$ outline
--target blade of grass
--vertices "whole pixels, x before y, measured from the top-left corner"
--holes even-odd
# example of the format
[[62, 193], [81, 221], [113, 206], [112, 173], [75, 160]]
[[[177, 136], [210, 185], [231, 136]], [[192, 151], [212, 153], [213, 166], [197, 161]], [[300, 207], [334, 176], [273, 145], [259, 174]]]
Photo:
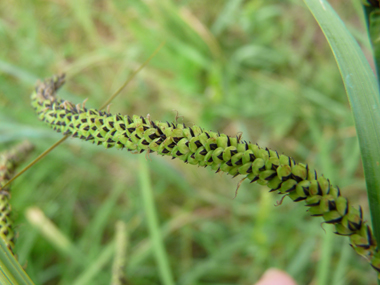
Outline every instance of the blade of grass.
[[0, 284], [9, 285], [7, 284], [18, 285], [32, 285], [34, 284], [29, 277], [22, 268], [13, 255], [9, 250], [6, 245], [2, 239], [0, 239]]
[[342, 248], [339, 261], [333, 276], [332, 280], [332, 284], [339, 285], [347, 284], [348, 282], [347, 274], [349, 266], [348, 265], [350, 258], [351, 252], [352, 252], [350, 248], [345, 245], [347, 244], [342, 244]]
[[39, 208], [34, 207], [26, 210], [26, 217], [29, 222], [36, 228], [37, 228], [44, 237], [59, 251], [63, 254], [70, 257], [72, 260], [80, 265], [82, 265], [85, 259], [83, 255], [69, 239], [60, 230]]
[[159, 223], [157, 217], [157, 213], [156, 209], [151, 185], [150, 176], [147, 163], [145, 156], [141, 155], [140, 154], [139, 161], [140, 168], [139, 173], [139, 178], [144, 208], [145, 213], [148, 225], [150, 236], [152, 240], [154, 253], [159, 270], [161, 282], [165, 285], [175, 285], [170, 267], [167, 254], [165, 250], [161, 234], [160, 233]]
[[114, 241], [113, 241], [106, 245], [98, 257], [93, 263], [88, 266], [87, 267], [85, 271], [74, 281], [70, 284], [77, 285], [94, 284], [97, 283], [93, 281], [94, 277], [100, 272], [103, 267], [111, 261], [113, 254], [115, 250], [115, 245]]
[[371, 69], [369, 64], [359, 46], [347, 29], [339, 17], [326, 0], [304, 0], [309, 9], [312, 13], [320, 26], [328, 41], [337, 62], [351, 107], [353, 114], [359, 142], [363, 164], [374, 231], [377, 240], [380, 241], [380, 142], [380, 99], [377, 82], [374, 74]]
[[376, 67], [377, 75], [379, 75], [380, 61], [380, 8], [378, 7], [369, 6], [363, 5], [365, 19], [369, 36], [372, 46], [375, 65]]
[[115, 239], [115, 247], [116, 247], [114, 260], [112, 272], [112, 285], [119, 285], [126, 284], [127, 282], [125, 274], [126, 258], [128, 246], [128, 237], [127, 228], [126, 224], [122, 221], [118, 221], [115, 226], [116, 230]]

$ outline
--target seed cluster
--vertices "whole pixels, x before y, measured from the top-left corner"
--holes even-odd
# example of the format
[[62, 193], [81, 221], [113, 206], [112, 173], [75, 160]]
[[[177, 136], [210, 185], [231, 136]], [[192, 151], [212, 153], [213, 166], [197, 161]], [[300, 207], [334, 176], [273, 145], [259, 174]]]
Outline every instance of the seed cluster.
[[312, 216], [321, 216], [327, 224], [335, 224], [336, 234], [340, 235], [349, 236], [352, 248], [369, 261], [374, 269], [380, 272], [380, 255], [377, 249], [377, 244], [370, 227], [363, 219], [362, 209], [353, 207], [346, 198], [342, 197], [339, 187], [331, 185], [330, 181], [323, 176], [318, 176], [316, 171], [305, 164], [297, 163], [291, 157], [280, 155], [275, 151], [244, 141], [239, 137], [231, 137], [224, 134], [204, 130], [197, 126], [188, 127], [184, 124], [154, 121], [149, 117], [115, 115], [105, 112], [86, 108], [82, 104], [75, 105], [69, 102], [56, 98], [56, 92], [64, 82], [64, 75], [48, 79], [38, 85], [32, 95], [32, 104], [40, 119], [51, 125], [53, 129], [66, 135], [70, 135], [109, 148], [114, 147], [142, 153], [146, 151], [180, 159], [186, 163], [206, 167], [210, 167], [217, 172], [222, 171], [234, 176], [242, 175], [251, 182], [256, 182], [262, 185], [266, 185], [272, 190], [289, 197], [296, 202], [304, 200]]
[[5, 242], [8, 248], [13, 252], [15, 236], [14, 232], [12, 228], [12, 221], [10, 217], [11, 211], [11, 207], [9, 201], [9, 193], [10, 189], [7, 187], [3, 188], [1, 187], [4, 185], [11, 179], [14, 173], [16, 167], [24, 160], [28, 153], [32, 152], [33, 146], [28, 142], [24, 142], [11, 149], [0, 154], [0, 188], [2, 188], [0, 192], [0, 236]]

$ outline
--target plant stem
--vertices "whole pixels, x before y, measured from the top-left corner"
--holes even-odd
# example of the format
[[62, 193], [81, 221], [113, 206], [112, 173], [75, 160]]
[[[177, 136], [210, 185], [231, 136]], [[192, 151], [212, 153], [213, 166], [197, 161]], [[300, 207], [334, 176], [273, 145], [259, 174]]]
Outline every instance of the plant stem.
[[169, 264], [168, 258], [163, 242], [162, 237], [160, 233], [159, 224], [157, 216], [151, 184], [149, 172], [147, 162], [145, 156], [140, 155], [139, 160], [140, 171], [139, 172], [139, 177], [140, 185], [142, 193], [142, 197], [150, 236], [152, 240], [154, 253], [159, 270], [161, 280], [162, 284], [167, 285], [174, 285], [172, 273]]

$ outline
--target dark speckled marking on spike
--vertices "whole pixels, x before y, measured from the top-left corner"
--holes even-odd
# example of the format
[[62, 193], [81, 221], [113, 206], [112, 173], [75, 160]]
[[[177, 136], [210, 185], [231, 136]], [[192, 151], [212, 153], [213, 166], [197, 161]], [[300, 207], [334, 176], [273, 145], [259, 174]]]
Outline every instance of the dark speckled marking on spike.
[[231, 145], [230, 137], [228, 135], [227, 137], [227, 146], [230, 147]]
[[300, 182], [304, 180], [300, 177], [293, 174], [291, 174], [291, 177], [298, 182]]
[[311, 214], [311, 216], [316, 217], [320, 217], [324, 215], [322, 214]]
[[161, 129], [157, 126], [157, 131], [159, 132], [160, 136], [163, 136], [164, 134]]
[[198, 148], [202, 146], [203, 146], [201, 142], [200, 141], [196, 141], [194, 142], [195, 144]]
[[133, 133], [135, 130], [135, 128], [128, 128], [128, 130], [127, 128], [128, 132]]
[[369, 244], [375, 246], [376, 246], [376, 241], [372, 233], [371, 228], [367, 225], [366, 227], [368, 239], [369, 239]]
[[199, 153], [204, 156], [207, 154], [207, 153], [206, 149], [204, 149]]
[[170, 152], [170, 151], [165, 148], [164, 148], [162, 152], [162, 153], [166, 154]]
[[319, 206], [320, 205], [320, 201], [318, 201], [316, 202], [311, 204], [307, 204], [304, 206], [309, 207]]
[[156, 134], [152, 134], [148, 136], [151, 140], [153, 140], [159, 137], [159, 136], [156, 135]]
[[192, 129], [193, 128], [189, 128], [190, 133], [192, 137], [195, 137], [195, 135]]
[[331, 224], [340, 223], [342, 221], [342, 217], [340, 217], [333, 219], [329, 220], [325, 220], [326, 223]]
[[335, 210], [336, 210], [336, 205], [335, 201], [328, 201], [328, 206], [330, 211]]
[[142, 120], [143, 124], [146, 124], [145, 118], [142, 116], [140, 116], [141, 120]]
[[209, 146], [211, 150], [215, 150], [217, 148], [217, 144], [213, 143], [212, 142]]
[[173, 148], [177, 145], [175, 144], [177, 143], [173, 142], [172, 143], [167, 146], [167, 147], [172, 149]]
[[239, 152], [236, 150], [231, 150], [230, 153], [231, 151], [231, 156], [233, 156]]
[[299, 197], [293, 200], [295, 202], [299, 202], [307, 199], [305, 198], [307, 197]]
[[[277, 173], [276, 172], [274, 173], [269, 176], [264, 179], [268, 181], [269, 181], [273, 179], [273, 178], [277, 176]], [[285, 192], [289, 192], [295, 189], [295, 186], [291, 187], [294, 189], [290, 189], [287, 191]]]
[[259, 180], [259, 176], [257, 176], [251, 180], [250, 183], [252, 183], [258, 180]]
[[361, 220], [360, 223], [356, 223], [351, 221], [348, 221], [348, 228], [352, 231], [356, 231], [360, 230], [361, 226]]
[[131, 116], [127, 116], [127, 120], [130, 125], [131, 123], [132, 125], [133, 121], [130, 117]]
[[318, 188], [317, 186], [318, 191], [316, 195], [322, 195], [323, 193], [319, 182], [317, 182], [317, 184]]
[[205, 133], [208, 139], [210, 138], [210, 136], [206, 131]]

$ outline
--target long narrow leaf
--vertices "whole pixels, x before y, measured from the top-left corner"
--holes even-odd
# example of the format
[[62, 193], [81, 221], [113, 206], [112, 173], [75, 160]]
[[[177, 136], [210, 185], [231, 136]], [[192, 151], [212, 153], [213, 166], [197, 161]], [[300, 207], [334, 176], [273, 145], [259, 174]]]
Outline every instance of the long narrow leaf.
[[22, 268], [13, 255], [9, 250], [3, 240], [0, 237], [0, 284], [8, 285], [32, 285], [34, 284], [29, 277]]
[[377, 72], [377, 74], [379, 74], [380, 62], [380, 7], [369, 6], [367, 5], [363, 5], [365, 17], [366, 22], [373, 51], [375, 64]]

